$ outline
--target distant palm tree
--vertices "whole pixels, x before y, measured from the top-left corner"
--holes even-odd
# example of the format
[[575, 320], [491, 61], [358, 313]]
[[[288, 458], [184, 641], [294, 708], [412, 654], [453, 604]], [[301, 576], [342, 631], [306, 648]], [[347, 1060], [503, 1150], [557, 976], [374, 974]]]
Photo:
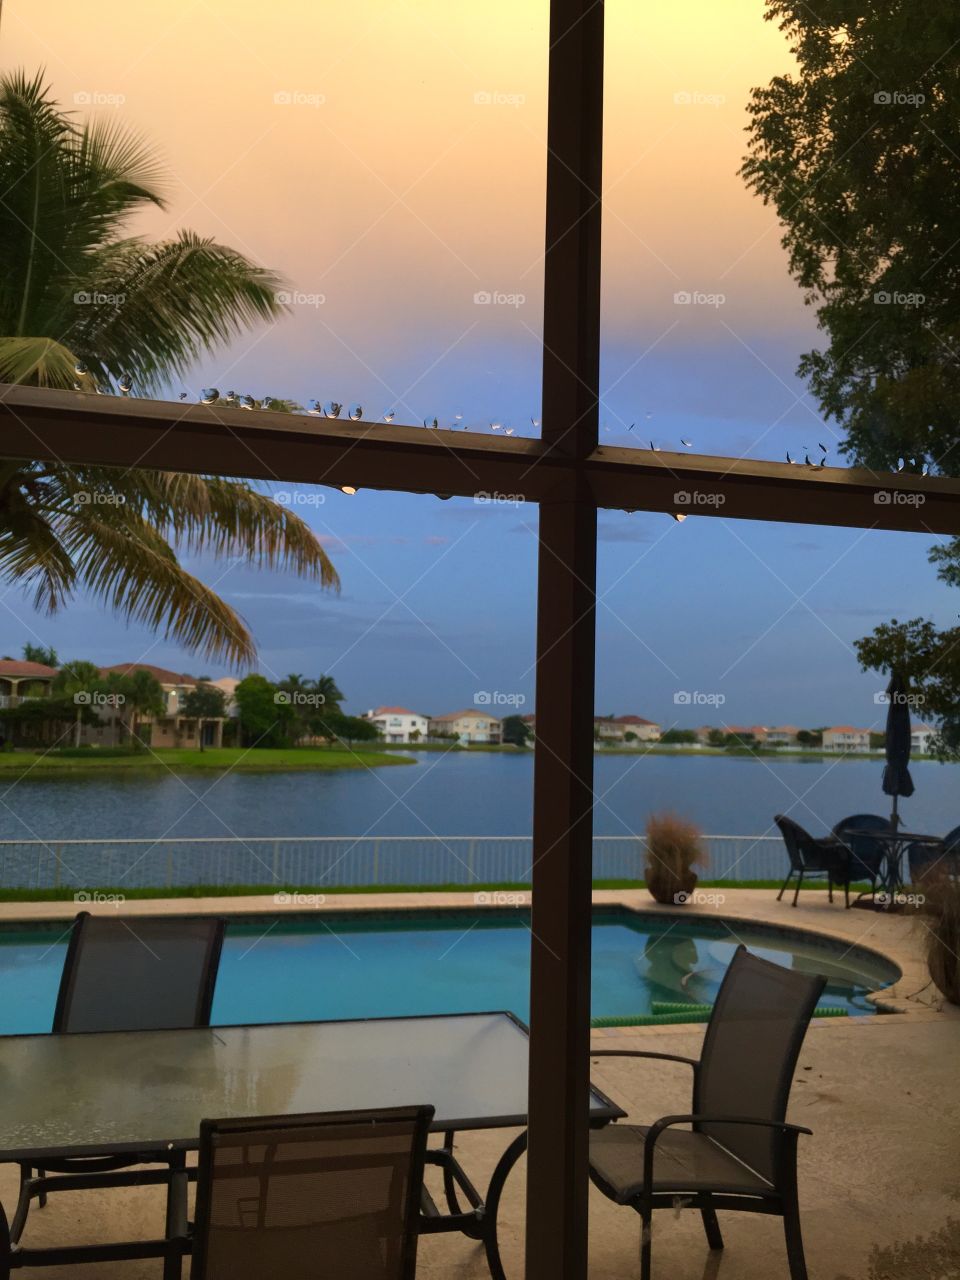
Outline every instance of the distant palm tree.
[[[19, 73], [0, 78], [0, 381], [96, 390], [113, 388], [127, 374], [138, 391], [156, 393], [200, 357], [257, 322], [278, 316], [280, 279], [231, 249], [187, 231], [156, 245], [122, 233], [130, 217], [144, 205], [164, 206], [159, 164], [144, 143], [114, 123], [75, 125], [51, 98], [39, 75], [32, 80]], [[180, 566], [176, 549], [236, 557], [263, 567], [291, 570], [326, 587], [339, 587], [337, 572], [307, 524], [247, 482], [178, 474], [44, 463], [2, 462], [0, 466], [0, 578], [31, 588], [35, 607], [54, 613], [79, 589], [87, 589], [129, 620], [143, 623], [205, 656], [248, 664], [256, 654], [253, 640], [240, 618], [223, 599]]]

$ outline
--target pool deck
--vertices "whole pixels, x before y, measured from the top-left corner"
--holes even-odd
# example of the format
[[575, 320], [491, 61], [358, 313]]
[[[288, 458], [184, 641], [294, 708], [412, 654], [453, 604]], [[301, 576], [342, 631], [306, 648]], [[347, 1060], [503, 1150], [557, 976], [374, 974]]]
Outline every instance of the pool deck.
[[[735, 937], [737, 920], [808, 930], [878, 951], [898, 963], [904, 977], [880, 997], [880, 1006], [907, 1015], [816, 1020], [811, 1025], [798, 1066], [788, 1119], [814, 1129], [813, 1137], [800, 1139], [800, 1195], [810, 1280], [957, 1280], [960, 1264], [960, 1009], [945, 1005], [928, 983], [922, 957], [922, 925], [910, 917], [831, 907], [822, 891], [804, 893], [796, 910], [767, 890], [732, 890], [722, 903], [658, 908], [645, 892], [597, 892], [594, 901], [673, 915], [724, 917]], [[720, 1214], [727, 1249], [720, 1256], [708, 1253], [698, 1214], [661, 1211], [654, 1221], [654, 1275], [665, 1280], [786, 1280], [788, 1274], [780, 1220], [753, 1215]], [[89, 1193], [53, 1197], [46, 1209], [33, 1211], [24, 1242], [33, 1244], [152, 1234], [162, 1226], [161, 1200], [154, 1189], [137, 1189], [96, 1197]], [[593, 1080], [641, 1123], [689, 1108], [689, 1072], [666, 1064], [596, 1059]], [[590, 1190], [590, 1280], [628, 1280], [639, 1275], [639, 1219]], [[488, 1274], [480, 1249], [459, 1236], [424, 1239], [417, 1276], [432, 1280], [484, 1280]], [[679, 1026], [596, 1030], [596, 1047], [631, 1047], [697, 1056], [703, 1027]], [[330, 895], [320, 909], [327, 915], [342, 911], [475, 906], [473, 894]], [[127, 902], [120, 909], [127, 915], [191, 911], [274, 915], [279, 908], [271, 897]], [[522, 1277], [523, 1165], [510, 1178], [502, 1208], [504, 1260], [509, 1280]], [[461, 1159], [481, 1188], [511, 1136], [511, 1132], [465, 1134], [459, 1145]], [[155, 1261], [48, 1270], [39, 1274], [58, 1280], [156, 1280], [161, 1270]], [[0, 920], [70, 919], [77, 907], [73, 902], [0, 904]], [[16, 1172], [0, 1168], [0, 1198], [8, 1210], [15, 1198]], [[91, 910], [116, 911], [115, 907], [91, 903]]]

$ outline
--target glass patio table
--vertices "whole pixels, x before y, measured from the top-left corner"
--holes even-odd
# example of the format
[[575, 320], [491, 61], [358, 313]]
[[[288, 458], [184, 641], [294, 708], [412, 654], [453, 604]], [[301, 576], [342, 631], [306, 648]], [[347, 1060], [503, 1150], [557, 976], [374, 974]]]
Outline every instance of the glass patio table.
[[[201, 1119], [381, 1108], [427, 1102], [435, 1107], [433, 1130], [443, 1134], [442, 1146], [430, 1149], [427, 1162], [442, 1169], [445, 1212], [424, 1192], [421, 1232], [458, 1231], [484, 1244], [493, 1280], [505, 1280], [497, 1240], [497, 1212], [506, 1177], [527, 1146], [525, 1131], [512, 1141], [495, 1168], [485, 1198], [478, 1193], [453, 1153], [457, 1131], [523, 1127], [527, 1117], [528, 1035], [526, 1026], [508, 1011], [327, 1022], [219, 1026], [197, 1029], [0, 1037], [0, 1162], [24, 1162], [42, 1170], [45, 1159], [120, 1157], [129, 1152], [154, 1152], [184, 1168], [186, 1153], [197, 1149]], [[166, 1258], [165, 1276], [180, 1275], [180, 1260], [168, 1239], [87, 1246], [16, 1249], [9, 1262], [13, 1268], [151, 1257]], [[591, 1086], [590, 1123], [597, 1128], [626, 1115], [616, 1104]], [[168, 1174], [131, 1171], [129, 1183], [161, 1182]]]
[[885, 867], [882, 885], [883, 900], [879, 905], [884, 909], [892, 909], [897, 906], [896, 897], [904, 890], [903, 871], [903, 852], [912, 844], [924, 845], [934, 849], [944, 846], [944, 838], [920, 833], [914, 833], [901, 830], [867, 830], [851, 829], [845, 832], [845, 836], [859, 836], [879, 842], [885, 846]]

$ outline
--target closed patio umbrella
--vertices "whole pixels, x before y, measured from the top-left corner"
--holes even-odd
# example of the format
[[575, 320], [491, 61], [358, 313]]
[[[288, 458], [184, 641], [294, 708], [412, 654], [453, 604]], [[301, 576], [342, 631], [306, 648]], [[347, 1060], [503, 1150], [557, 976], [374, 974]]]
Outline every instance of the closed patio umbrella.
[[898, 797], [903, 796], [910, 797], [914, 791], [914, 785], [908, 768], [911, 751], [911, 726], [908, 687], [900, 672], [893, 671], [887, 690], [889, 700], [886, 724], [886, 764], [883, 776], [882, 791], [893, 798], [891, 821], [895, 831], [898, 827]]

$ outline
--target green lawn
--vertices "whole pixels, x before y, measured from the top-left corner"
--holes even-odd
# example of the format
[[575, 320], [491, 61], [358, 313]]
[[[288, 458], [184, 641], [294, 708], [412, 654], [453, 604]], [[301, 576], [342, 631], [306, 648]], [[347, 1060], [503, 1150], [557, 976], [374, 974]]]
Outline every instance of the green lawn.
[[201, 751], [194, 749], [160, 749], [122, 755], [110, 753], [99, 759], [96, 747], [82, 754], [58, 755], [54, 753], [0, 752], [0, 776], [48, 773], [110, 771], [229, 769], [236, 771], [257, 771], [372, 767], [416, 763], [412, 758], [385, 752], [362, 749], [351, 751], [340, 748], [305, 747], [284, 749], [264, 749], [223, 748]]

